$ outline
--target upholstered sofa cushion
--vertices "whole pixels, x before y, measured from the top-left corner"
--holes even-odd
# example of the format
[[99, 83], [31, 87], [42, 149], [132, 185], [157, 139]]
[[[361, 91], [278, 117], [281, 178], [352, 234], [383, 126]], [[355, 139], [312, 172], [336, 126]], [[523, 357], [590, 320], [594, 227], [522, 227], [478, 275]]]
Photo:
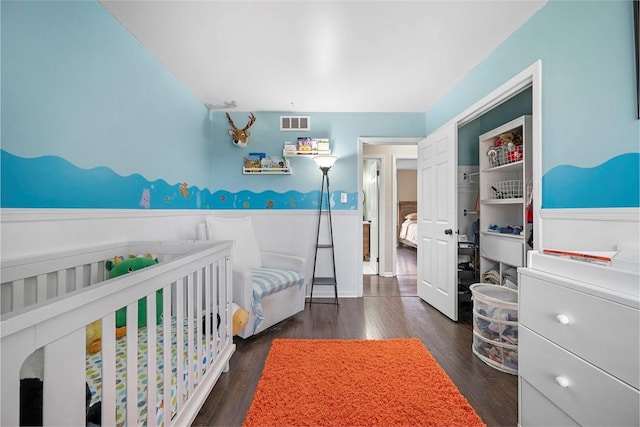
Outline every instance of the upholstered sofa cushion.
[[298, 286], [300, 290], [304, 285], [304, 278], [302, 274], [292, 270], [269, 268], [252, 268], [250, 272], [252, 276], [253, 288], [253, 305], [252, 309], [256, 319], [253, 328], [254, 332], [257, 329], [264, 318], [261, 301], [263, 297], [293, 286]]

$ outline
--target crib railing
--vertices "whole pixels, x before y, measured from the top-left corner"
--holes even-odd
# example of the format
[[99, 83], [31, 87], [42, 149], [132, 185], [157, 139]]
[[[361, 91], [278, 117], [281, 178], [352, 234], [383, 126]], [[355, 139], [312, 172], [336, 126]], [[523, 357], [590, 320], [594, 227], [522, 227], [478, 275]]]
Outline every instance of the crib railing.
[[[19, 425], [19, 406], [20, 370], [27, 357], [38, 351], [43, 351], [43, 425], [85, 425], [86, 346], [85, 326], [97, 319], [102, 319], [101, 384], [102, 425], [137, 425], [140, 421], [138, 391], [138, 340], [141, 333], [146, 339], [148, 388], [141, 399], [146, 399], [147, 416], [143, 423], [152, 426], [157, 425], [156, 410], [164, 425], [186, 425], [192, 422], [209, 392], [222, 372], [228, 369], [228, 362], [234, 350], [231, 331], [231, 242], [140, 242], [106, 245], [79, 251], [2, 262], [2, 314], [0, 328], [2, 426]], [[126, 408], [118, 420], [118, 390], [116, 384], [117, 371], [115, 327], [115, 311], [127, 306], [126, 361]], [[118, 255], [135, 254], [150, 252], [160, 260], [159, 264], [107, 281], [104, 261]], [[156, 344], [156, 291], [162, 289], [162, 339], [162, 387], [158, 389], [155, 381], [159, 371]], [[147, 328], [138, 328], [138, 301], [147, 298]], [[171, 361], [172, 320], [176, 325], [175, 363]], [[156, 409], [157, 396], [160, 392], [163, 399]], [[219, 315], [220, 323], [207, 321]]]

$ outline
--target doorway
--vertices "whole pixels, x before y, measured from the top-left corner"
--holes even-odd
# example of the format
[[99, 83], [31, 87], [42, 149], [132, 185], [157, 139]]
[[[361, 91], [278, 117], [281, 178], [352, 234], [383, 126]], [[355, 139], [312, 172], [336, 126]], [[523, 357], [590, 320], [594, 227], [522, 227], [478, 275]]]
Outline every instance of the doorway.
[[397, 226], [397, 202], [393, 185], [395, 185], [395, 171], [391, 169], [396, 167], [392, 156], [416, 156], [417, 142], [422, 138], [396, 137], [360, 137], [358, 147], [359, 151], [358, 156], [359, 162], [358, 181], [359, 203], [358, 210], [363, 219], [363, 238], [366, 226], [364, 222], [365, 217], [364, 208], [365, 197], [364, 192], [366, 187], [372, 182], [371, 177], [368, 184], [364, 174], [365, 159], [378, 161], [378, 202], [377, 233], [374, 232], [373, 238], [377, 238], [378, 257], [377, 262], [377, 275], [391, 278], [396, 276], [395, 257]]

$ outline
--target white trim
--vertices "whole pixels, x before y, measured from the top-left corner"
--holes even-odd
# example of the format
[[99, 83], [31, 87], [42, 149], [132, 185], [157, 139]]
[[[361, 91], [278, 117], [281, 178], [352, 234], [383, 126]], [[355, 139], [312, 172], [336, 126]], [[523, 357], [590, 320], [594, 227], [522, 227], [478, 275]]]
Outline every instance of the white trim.
[[543, 219], [552, 220], [567, 220], [574, 221], [579, 220], [602, 221], [629, 222], [633, 222], [640, 223], [640, 208], [596, 208], [584, 209], [540, 209], [540, 215]]
[[[73, 208], [65, 209], [10, 208], [9, 208], [2, 208], [0, 212], [0, 223], [14, 223], [50, 221], [94, 220], [101, 219], [129, 219], [175, 217], [195, 217], [221, 214], [230, 216], [247, 215], [290, 215], [293, 210], [283, 209], [272, 210], [260, 209], [237, 209], [225, 210], [221, 209], [209, 210], [186, 209], [182, 210], [157, 209], [147, 210], [105, 209], [77, 209]], [[295, 215], [317, 215], [317, 209], [295, 210]], [[354, 210], [332, 210], [332, 215], [353, 215]]]
[[207, 210], [172, 210], [166, 209], [144, 210], [138, 209], [134, 210], [118, 209], [76, 209], [72, 208], [66, 209], [11, 208], [4, 208], [0, 210], [0, 223], [8, 223], [42, 221], [42, 220], [53, 221], [85, 220], [94, 219], [116, 219], [139, 218], [148, 218], [152, 217], [157, 218], [164, 217], [209, 215], [211, 211]]
[[[377, 228], [378, 236], [377, 240], [378, 244], [378, 257], [376, 274], [379, 274], [386, 264], [386, 242], [385, 235], [386, 227], [383, 226], [386, 224], [386, 217], [385, 213], [386, 209], [386, 202], [385, 181], [386, 169], [385, 156], [378, 154], [363, 154], [360, 163], [365, 159], [372, 160], [377, 160], [379, 163], [378, 174], [378, 199], [377, 203], [378, 209], [378, 221]], [[361, 165], [360, 181], [362, 182], [362, 167]], [[381, 232], [381, 224], [382, 226], [382, 232]]]

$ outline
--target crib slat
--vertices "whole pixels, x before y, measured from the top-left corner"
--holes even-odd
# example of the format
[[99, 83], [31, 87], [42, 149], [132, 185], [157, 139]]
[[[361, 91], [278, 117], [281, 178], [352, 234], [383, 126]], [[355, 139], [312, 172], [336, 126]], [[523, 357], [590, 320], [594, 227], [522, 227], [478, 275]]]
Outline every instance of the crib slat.
[[[211, 303], [211, 264], [207, 264], [205, 268], [205, 278], [204, 276], [205, 284], [205, 319], [217, 319]], [[204, 350], [206, 355], [208, 368], [212, 366], [213, 356], [211, 350], [211, 339], [215, 329], [210, 321], [205, 322], [205, 323], [205, 329], [204, 333], [205, 337], [205, 345]]]
[[66, 425], [85, 425], [85, 389], [84, 385], [85, 379], [85, 332], [83, 327], [45, 346], [44, 351], [43, 408], [43, 425], [59, 426]]
[[[156, 413], [157, 391], [157, 351], [156, 314], [156, 296], [154, 291], [146, 297], [147, 309], [147, 357], [148, 370], [147, 375], [148, 380], [147, 395], [147, 426], [154, 427], [157, 425]], [[163, 420], [166, 422], [168, 414], [167, 408], [163, 408], [164, 412]]]
[[177, 376], [177, 413], [181, 413], [184, 403], [185, 388], [183, 379], [185, 374], [184, 369], [184, 331], [183, 327], [184, 321], [184, 306], [185, 302], [184, 299], [185, 294], [184, 279], [181, 278], [176, 281], [176, 300], [175, 304], [176, 310], [176, 321], [178, 326], [176, 330], [177, 352], [176, 358]]
[[85, 268], [81, 265], [74, 268], [75, 278], [75, 282], [73, 286], [72, 291], [77, 290], [82, 288], [83, 276], [83, 268]]
[[95, 262], [90, 264], [90, 276], [89, 285], [97, 284], [99, 280], [98, 275], [98, 264], [99, 263]]
[[57, 296], [64, 295], [66, 292], [67, 276], [67, 271], [65, 270], [61, 270], [57, 272], [57, 290], [56, 294]]
[[[220, 315], [222, 320], [222, 314], [220, 311], [218, 296], [218, 292], [219, 282], [218, 277], [220, 266], [220, 261], [218, 260], [211, 264], [211, 285], [210, 285], [212, 296], [212, 309], [217, 314], [215, 315]], [[218, 338], [219, 336], [223, 337], [224, 335], [220, 329], [217, 329], [214, 333], [220, 335], [215, 335], [212, 340], [212, 364], [217, 357], [218, 353], [218, 345], [219, 341]]]
[[102, 318], [102, 386], [102, 425], [111, 426], [115, 425], [116, 415], [116, 385], [115, 381], [116, 375], [116, 351], [115, 328], [115, 312], [113, 312]]
[[220, 311], [220, 315], [224, 320], [224, 324], [221, 324], [221, 345], [231, 338], [229, 332], [229, 320], [231, 317], [232, 313], [230, 313], [231, 307], [226, 302], [226, 287], [221, 285], [227, 282], [224, 280], [228, 278], [224, 276], [231, 270], [227, 270], [229, 259], [228, 257], [225, 259], [226, 263], [220, 263], [218, 273], [217, 287], [218, 289], [218, 306]]
[[[226, 318], [230, 319], [229, 311], [231, 310], [230, 303], [233, 295], [227, 294], [231, 292], [232, 276], [232, 261], [229, 255], [224, 258], [224, 263], [221, 262], [219, 266], [219, 272], [218, 288], [220, 289], [223, 296], [219, 300], [219, 306], [224, 308]], [[220, 346], [226, 348], [233, 345], [233, 337], [231, 333], [229, 333], [231, 327], [229, 324], [226, 329], [227, 333], [223, 337]], [[229, 372], [229, 361], [227, 358], [223, 371], [225, 372]]]
[[203, 317], [202, 308], [203, 310], [203, 290], [202, 286], [203, 276], [203, 272], [201, 268], [199, 268], [196, 273], [196, 288], [195, 297], [196, 306], [195, 327], [194, 350], [197, 359], [196, 364], [197, 369], [194, 376], [200, 384], [200, 378], [202, 375], [203, 366], [202, 361], [204, 353], [202, 347], [202, 332], [201, 327], [202, 323], [200, 321]]
[[194, 353], [193, 346], [194, 342], [193, 329], [194, 307], [193, 295], [194, 291], [193, 274], [189, 274], [187, 277], [187, 320], [188, 326], [187, 331], [188, 345], [187, 343], [188, 351], [188, 361], [187, 365], [188, 383], [188, 397], [192, 397], [192, 392], [194, 388], [195, 379], [192, 365], [194, 358]]
[[[127, 305], [126, 323], [127, 327], [126, 343], [127, 347], [126, 354], [126, 414], [127, 426], [135, 426], [139, 424], [137, 418], [138, 408], [137, 404], [138, 364], [138, 303], [136, 301]], [[148, 413], [151, 413], [148, 406]]]
[[43, 274], [36, 277], [36, 302], [40, 303], [47, 300], [47, 274]]
[[24, 279], [14, 280], [12, 287], [12, 311], [20, 309], [24, 307], [24, 289], [25, 283]]
[[[169, 422], [173, 408], [171, 401], [171, 379], [172, 375], [171, 364], [172, 351], [171, 340], [171, 319], [171, 285], [168, 285], [163, 288], [163, 363], [164, 367], [163, 374], [163, 404], [165, 411], [163, 420], [165, 426], [169, 425]], [[181, 328], [180, 324], [176, 322], [176, 328]], [[176, 351], [181, 347], [178, 344]]]

